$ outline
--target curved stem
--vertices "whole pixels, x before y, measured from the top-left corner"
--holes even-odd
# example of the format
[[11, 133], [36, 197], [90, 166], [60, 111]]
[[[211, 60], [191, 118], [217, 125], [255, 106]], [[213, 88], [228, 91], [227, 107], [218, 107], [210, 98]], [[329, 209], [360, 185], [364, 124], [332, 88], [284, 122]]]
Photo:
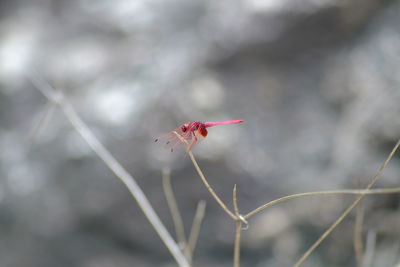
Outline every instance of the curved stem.
[[365, 196], [363, 195], [381, 194], [400, 193], [400, 186], [395, 188], [380, 189], [352, 190], [342, 190], [322, 191], [310, 192], [295, 194], [276, 199], [269, 202], [255, 209], [244, 216], [245, 219], [248, 219], [254, 215], [266, 209], [267, 208], [288, 200], [304, 197], [315, 196], [324, 196], [328, 195], [345, 194], [358, 195]]
[[190, 149], [190, 145], [184, 138], [175, 131], [172, 132], [180, 139], [180, 141], [187, 145], [187, 152], [192, 162], [202, 181], [205, 186], [215, 200], [220, 206], [233, 220], [237, 220], [237, 217], [229, 210], [225, 204], [219, 197], [215, 192], [208, 182], [204, 175], [195, 158], [191, 150]]
[[198, 164], [194, 157], [192, 152], [189, 149], [188, 153], [190, 158], [191, 158], [192, 162], [202, 181], [205, 186], [210, 193], [216, 201], [227, 214], [234, 220], [236, 220], [237, 219], [235, 215], [230, 211], [224, 203], [215, 192], [208, 182]]

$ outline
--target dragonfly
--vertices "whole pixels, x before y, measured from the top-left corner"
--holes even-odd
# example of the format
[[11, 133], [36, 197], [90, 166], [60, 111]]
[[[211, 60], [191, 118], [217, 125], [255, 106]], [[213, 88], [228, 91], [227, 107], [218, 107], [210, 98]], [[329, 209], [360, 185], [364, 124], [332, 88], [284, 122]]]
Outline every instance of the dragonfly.
[[[157, 142], [162, 139], [166, 140], [166, 144], [171, 146], [171, 153], [178, 145], [185, 143], [181, 139], [185, 140], [188, 144], [187, 151], [191, 150], [198, 142], [207, 137], [208, 133], [207, 128], [219, 125], [228, 124], [233, 124], [242, 123], [244, 120], [227, 120], [225, 121], [208, 122], [192, 121], [184, 124], [178, 128], [161, 136], [154, 141]], [[179, 139], [178, 135], [181, 137]]]

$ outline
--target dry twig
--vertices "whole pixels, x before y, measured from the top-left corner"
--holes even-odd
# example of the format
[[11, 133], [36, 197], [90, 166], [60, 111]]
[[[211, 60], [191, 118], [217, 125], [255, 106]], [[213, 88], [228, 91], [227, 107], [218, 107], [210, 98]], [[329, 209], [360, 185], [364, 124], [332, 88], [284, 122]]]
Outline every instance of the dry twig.
[[[198, 164], [191, 150], [187, 149], [187, 152], [192, 162], [202, 181], [205, 186], [212, 196], [221, 207], [233, 220], [237, 219], [235, 215], [229, 210], [225, 204], [219, 197], [215, 192], [208, 182]], [[189, 143], [184, 139], [176, 132], [173, 133], [182, 141], [182, 142], [186, 144], [187, 148], [189, 148]]]
[[[82, 137], [92, 149], [103, 161], [110, 170], [123, 182], [137, 202], [139, 206], [149, 221], [180, 266], [190, 266], [187, 260], [162, 223], [144, 194], [132, 176], [123, 168], [103, 145], [98, 140], [93, 134], [85, 123], [81, 119], [60, 91], [56, 91], [48, 83], [33, 76], [32, 81], [37, 89], [51, 102], [50, 107], [58, 105], [74, 128]], [[308, 196], [317, 196], [339, 194], [354, 194], [359, 196], [356, 199], [341, 215], [324, 233], [303, 255], [293, 266], [300, 266], [323, 240], [334, 230], [351, 211], [354, 207], [358, 205], [365, 195], [374, 194], [381, 194], [396, 193], [400, 192], [400, 188], [379, 189], [371, 190], [370, 188], [374, 185], [400, 145], [400, 139], [385, 161], [380, 167], [369, 183], [365, 190], [343, 190], [312, 192], [291, 195], [274, 200], [263, 205], [255, 209], [244, 216], [240, 215], [237, 203], [236, 188], [235, 184], [233, 191], [233, 199], [234, 213], [230, 210], [215, 192], [208, 182], [199, 166], [190, 149], [186, 150], [203, 183], [212, 196], [219, 205], [236, 223], [234, 254], [234, 267], [240, 267], [240, 245], [242, 225], [247, 223], [247, 219], [269, 207], [288, 200]], [[184, 231], [183, 223], [172, 191], [169, 175], [164, 172], [163, 179], [164, 191], [173, 217], [178, 240], [182, 244], [189, 250], [191, 255], [195, 247], [201, 223], [204, 213], [205, 205], [203, 201], [199, 203], [189, 239], [187, 243]], [[51, 111], [47, 111], [38, 128], [40, 131], [47, 122], [48, 118]], [[175, 132], [178, 138], [189, 147], [188, 142]], [[369, 252], [367, 243], [366, 257]], [[365, 263], [369, 261], [364, 258]]]
[[171, 181], [170, 170], [168, 170], [164, 169], [162, 173], [162, 181], [164, 193], [167, 201], [168, 207], [169, 207], [174, 224], [177, 238], [178, 242], [181, 246], [183, 248], [187, 246], [187, 242], [185, 234], [183, 221], [177, 205], [177, 204], [172, 188]]
[[36, 139], [36, 138], [43, 129], [46, 128], [46, 127], [52, 116], [54, 112], [56, 106], [55, 105], [52, 101], [48, 100], [44, 112], [39, 121], [29, 134], [28, 140], [31, 145], [35, 143]]
[[176, 243], [168, 232], [149, 202], [147, 198], [139, 186], [134, 179], [119, 163], [94, 135], [78, 115], [73, 108], [65, 98], [61, 91], [55, 90], [47, 83], [36, 75], [30, 79], [37, 89], [46, 97], [55, 104], [59, 106], [76, 131], [77, 131], [96, 154], [102, 159], [105, 164], [121, 181], [125, 185], [137, 202], [139, 206], [170, 252], [176, 261], [180, 266], [189, 267], [189, 264]]
[[241, 217], [238, 206], [237, 201], [237, 194], [236, 185], [235, 183], [233, 190], [233, 201], [234, 211], [237, 218], [236, 222], [235, 233], [234, 252], [234, 267], [240, 267], [240, 246], [241, 240], [242, 222]]
[[321, 191], [300, 193], [287, 196], [273, 200], [255, 209], [244, 216], [245, 219], [248, 219], [258, 213], [270, 207], [283, 202], [294, 199], [299, 198], [313, 196], [323, 196], [343, 194], [358, 195], [362, 196], [366, 195], [383, 194], [400, 193], [400, 187], [393, 188], [376, 189], [354, 190], [341, 190]]
[[361, 203], [357, 208], [355, 223], [354, 227], [353, 242], [357, 265], [359, 267], [363, 267], [363, 247], [362, 232], [364, 213], [364, 208], [361, 201]]
[[197, 243], [197, 242], [201, 226], [205, 213], [206, 206], [206, 202], [204, 200], [200, 200], [198, 204], [192, 225], [189, 237], [188, 246], [191, 252], [193, 258], [194, 251]]
[[[359, 195], [356, 199], [339, 217], [321, 236], [300, 258], [293, 266], [297, 267], [301, 265], [311, 254], [319, 245], [343, 220], [352, 210], [355, 206], [357, 206], [362, 199], [363, 199], [364, 195]], [[400, 145], [400, 139], [396, 144], [387, 158], [370, 181], [367, 186], [366, 189], [370, 189], [376, 182], [387, 165], [392, 158], [395, 153]]]
[[366, 239], [366, 246], [364, 255], [363, 260], [363, 267], [368, 267], [372, 265], [372, 262], [374, 257], [376, 242], [376, 232], [371, 230], [372, 231], [368, 231]]

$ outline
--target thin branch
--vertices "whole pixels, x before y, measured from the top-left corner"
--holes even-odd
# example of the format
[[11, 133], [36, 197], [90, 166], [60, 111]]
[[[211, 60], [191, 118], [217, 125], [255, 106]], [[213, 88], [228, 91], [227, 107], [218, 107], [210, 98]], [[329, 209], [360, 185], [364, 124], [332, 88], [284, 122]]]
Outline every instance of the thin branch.
[[[300, 258], [293, 266], [298, 267], [296, 266], [300, 266], [319, 245], [343, 220], [352, 210], [355, 206], [357, 206], [359, 202], [363, 199], [364, 195], [359, 195], [356, 199], [339, 217], [321, 236]], [[372, 178], [366, 188], [367, 190], [371, 188], [376, 182], [380, 176], [382, 172], [386, 167], [389, 162], [390, 161], [400, 145], [400, 139], [396, 144], [387, 158], [384, 162], [380, 167], [376, 173]]]
[[357, 265], [358, 267], [362, 267], [363, 265], [363, 247], [362, 232], [364, 213], [364, 208], [361, 201], [360, 205], [358, 205], [356, 215], [353, 237], [353, 243], [356, 259]]
[[209, 184], [203, 173], [194, 157], [192, 152], [189, 149], [188, 153], [190, 158], [191, 158], [192, 162], [202, 181], [207, 189], [224, 211], [234, 220], [236, 220], [236, 216], [230, 211], [224, 203], [218, 196]]
[[[188, 149], [187, 152], [192, 162], [202, 181], [205, 186], [212, 196], [221, 207], [233, 220], [237, 219], [235, 215], [229, 210], [225, 204], [219, 197], [215, 192], [208, 182], [198, 164], [192, 152]], [[187, 148], [190, 146], [188, 142], [184, 139], [176, 132], [174, 130], [174, 133], [182, 142], [186, 144]]]
[[400, 193], [400, 186], [395, 188], [376, 189], [356, 190], [342, 190], [322, 191], [310, 192], [295, 194], [276, 199], [269, 202], [255, 209], [244, 216], [245, 219], [248, 219], [254, 215], [270, 207], [283, 202], [293, 199], [312, 196], [324, 196], [342, 194], [358, 195], [365, 196], [363, 195], [383, 194]]
[[28, 140], [31, 145], [35, 143], [36, 139], [42, 129], [46, 128], [46, 127], [50, 120], [55, 110], [56, 105], [52, 101], [48, 101], [48, 102], [44, 111], [44, 112], [39, 121], [29, 134]]
[[366, 239], [366, 246], [365, 253], [363, 259], [363, 267], [367, 267], [371, 266], [374, 257], [376, 242], [376, 232], [374, 231], [368, 231]]
[[201, 226], [205, 213], [206, 206], [206, 202], [204, 200], [200, 200], [198, 204], [192, 225], [189, 237], [188, 246], [191, 252], [193, 258], [194, 251], [196, 247], [197, 242]]
[[45, 96], [50, 100], [59, 105], [59, 106], [67, 118], [75, 129], [98, 156], [102, 159], [105, 164], [121, 181], [125, 185], [137, 202], [139, 206], [170, 252], [176, 261], [180, 266], [188, 267], [190, 266], [176, 243], [166, 229], [152, 207], [144, 193], [134, 179], [119, 163], [99, 141], [93, 134], [88, 127], [77, 114], [72, 106], [68, 102], [60, 91], [55, 91], [48, 83], [43, 80], [38, 78], [38, 76], [31, 77], [31, 79], [36, 88]]
[[235, 233], [234, 252], [234, 267], [240, 267], [240, 246], [241, 240], [242, 222], [241, 217], [237, 202], [237, 188], [235, 183], [233, 190], [233, 195], [232, 193], [233, 199], [233, 205], [235, 214], [237, 219], [235, 225], [236, 223]]
[[170, 210], [173, 221], [175, 228], [176, 234], [178, 241], [182, 248], [186, 247], [187, 243], [186, 237], [185, 234], [183, 221], [177, 205], [177, 204], [172, 188], [171, 181], [170, 170], [168, 170], [164, 169], [162, 173], [162, 181], [164, 193], [167, 201], [168, 206]]
[[235, 214], [238, 219], [240, 215], [238, 206], [237, 201], [237, 188], [236, 183], [233, 188], [233, 192], [232, 197], [233, 195], [233, 205]]
[[234, 223], [236, 224], [235, 233], [234, 253], [234, 267], [240, 267], [240, 251], [241, 237], [242, 225], [242, 221], [240, 220], [238, 220]]

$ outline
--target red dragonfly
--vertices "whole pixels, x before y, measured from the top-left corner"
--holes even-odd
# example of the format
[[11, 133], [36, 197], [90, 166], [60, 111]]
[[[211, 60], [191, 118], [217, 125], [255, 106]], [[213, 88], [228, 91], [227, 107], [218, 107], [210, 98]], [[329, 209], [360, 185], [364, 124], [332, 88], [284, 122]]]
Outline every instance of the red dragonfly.
[[162, 139], [166, 138], [167, 142], [166, 143], [167, 145], [172, 144], [171, 151], [173, 151], [175, 147], [183, 143], [177, 134], [182, 138], [188, 142], [188, 150], [191, 150], [193, 146], [201, 140], [205, 138], [208, 134], [207, 128], [218, 125], [227, 124], [235, 124], [243, 122], [243, 120], [228, 120], [226, 121], [208, 122], [192, 121], [184, 124], [178, 128], [161, 136], [160, 138], [155, 139], [155, 143]]

